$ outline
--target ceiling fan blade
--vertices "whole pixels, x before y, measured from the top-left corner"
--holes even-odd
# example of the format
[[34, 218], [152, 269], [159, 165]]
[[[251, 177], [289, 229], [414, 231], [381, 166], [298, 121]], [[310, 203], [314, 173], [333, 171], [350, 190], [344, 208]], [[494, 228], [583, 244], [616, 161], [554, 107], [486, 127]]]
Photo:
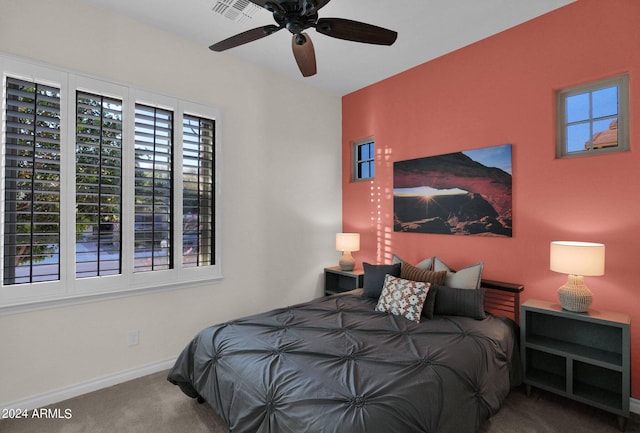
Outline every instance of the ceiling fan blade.
[[325, 6], [331, 0], [317, 0], [316, 3], [316, 10], [318, 10]]
[[397, 40], [397, 32], [373, 25], [351, 20], [338, 18], [320, 18], [316, 24], [316, 31], [331, 37], [352, 41], [372, 44], [385, 45], [391, 45]]
[[293, 53], [301, 73], [305, 77], [307, 77], [315, 75], [317, 71], [316, 64], [315, 51], [310, 37], [305, 33], [298, 35], [293, 35], [292, 44]]
[[257, 40], [272, 34], [281, 29], [282, 28], [275, 25], [268, 25], [265, 26], [249, 30], [223, 40], [214, 44], [209, 47], [212, 51], [220, 52], [232, 48]]

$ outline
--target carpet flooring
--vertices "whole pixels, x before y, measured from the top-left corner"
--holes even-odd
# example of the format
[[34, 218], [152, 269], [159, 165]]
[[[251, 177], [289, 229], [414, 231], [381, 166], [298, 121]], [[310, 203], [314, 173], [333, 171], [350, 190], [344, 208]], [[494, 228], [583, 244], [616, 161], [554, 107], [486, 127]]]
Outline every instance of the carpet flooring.
[[[43, 414], [46, 418], [32, 418], [33, 410], [27, 413], [31, 416], [26, 419], [0, 419], [0, 433], [108, 433], [228, 433], [226, 426], [207, 404], [200, 405], [186, 396], [175, 386], [166, 381], [166, 372], [160, 372], [52, 405]], [[617, 417], [606, 412], [545, 392], [534, 390], [529, 398], [523, 390], [515, 389], [509, 396], [500, 411], [481, 426], [480, 433], [618, 433]], [[640, 433], [640, 416], [633, 415], [627, 424], [627, 433]], [[313, 425], [307, 432], [313, 433]]]

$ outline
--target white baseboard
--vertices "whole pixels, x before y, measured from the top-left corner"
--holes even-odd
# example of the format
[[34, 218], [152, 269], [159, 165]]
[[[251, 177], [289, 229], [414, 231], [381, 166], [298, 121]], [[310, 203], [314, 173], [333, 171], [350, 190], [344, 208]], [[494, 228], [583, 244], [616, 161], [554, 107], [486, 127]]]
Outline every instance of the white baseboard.
[[5, 410], [16, 409], [30, 410], [50, 405], [75, 397], [125, 382], [131, 380], [171, 368], [175, 362], [176, 358], [169, 359], [146, 365], [94, 379], [85, 382], [55, 390], [16, 401], [7, 403], [0, 404], [0, 414]]
[[630, 412], [640, 415], [640, 401], [639, 399], [631, 398], [630, 399]]

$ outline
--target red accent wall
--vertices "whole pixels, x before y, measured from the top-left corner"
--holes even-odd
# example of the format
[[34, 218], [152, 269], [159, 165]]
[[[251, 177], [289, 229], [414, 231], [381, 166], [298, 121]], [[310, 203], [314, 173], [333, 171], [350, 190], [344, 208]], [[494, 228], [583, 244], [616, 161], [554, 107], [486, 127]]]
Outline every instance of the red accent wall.
[[[343, 231], [361, 232], [361, 250], [353, 254], [359, 266], [361, 262], [388, 263], [393, 252], [412, 262], [436, 254], [455, 268], [483, 260], [485, 278], [525, 284], [524, 297], [555, 301], [557, 288], [566, 281], [566, 276], [549, 271], [549, 243], [553, 240], [576, 240], [606, 243], [606, 275], [584, 278], [594, 294], [593, 308], [629, 313], [632, 318], [632, 396], [640, 398], [640, 238], [640, 42], [640, 0], [581, 0], [565, 7], [343, 97]], [[513, 144], [513, 238], [393, 233], [393, 161], [409, 159], [509, 143]], [[630, 76], [631, 152], [563, 159], [555, 159], [554, 90], [627, 72]], [[374, 135], [377, 156], [375, 181], [351, 182], [351, 141]]]

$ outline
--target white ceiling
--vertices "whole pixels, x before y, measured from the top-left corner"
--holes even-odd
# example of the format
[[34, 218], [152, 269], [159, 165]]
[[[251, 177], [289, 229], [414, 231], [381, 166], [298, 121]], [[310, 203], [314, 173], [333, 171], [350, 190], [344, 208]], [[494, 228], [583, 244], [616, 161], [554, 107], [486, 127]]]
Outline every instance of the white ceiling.
[[576, 0], [333, 0], [318, 12], [321, 18], [337, 17], [361, 21], [398, 31], [396, 43], [390, 47], [364, 44], [331, 38], [308, 29], [315, 48], [318, 67], [317, 75], [306, 78], [301, 77], [291, 51], [291, 33], [281, 31], [257, 41], [219, 53], [209, 51], [209, 45], [246, 30], [274, 23], [272, 14], [259, 7], [252, 17], [239, 23], [212, 11], [218, 0], [83, 0], [89, 3], [126, 15], [144, 23], [188, 39], [203, 47], [203, 55], [216, 56], [233, 56], [339, 95], [344, 95], [529, 20]]

